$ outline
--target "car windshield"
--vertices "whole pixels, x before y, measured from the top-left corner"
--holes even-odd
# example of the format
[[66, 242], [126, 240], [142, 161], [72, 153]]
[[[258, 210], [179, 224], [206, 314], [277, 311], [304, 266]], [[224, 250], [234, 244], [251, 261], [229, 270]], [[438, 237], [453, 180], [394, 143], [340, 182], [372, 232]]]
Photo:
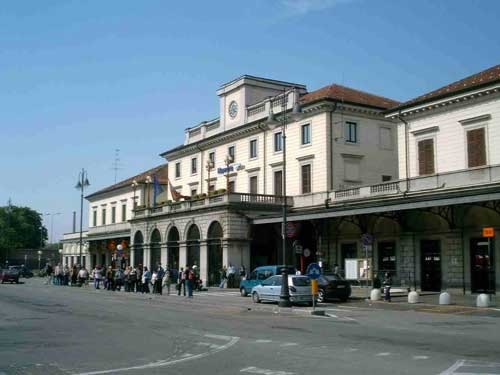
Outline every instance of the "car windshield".
[[322, 276], [329, 281], [337, 281], [344, 280], [341, 275], [335, 274], [326, 274]]
[[312, 283], [310, 283], [310, 279], [307, 277], [292, 277], [292, 284], [295, 286], [308, 286]]

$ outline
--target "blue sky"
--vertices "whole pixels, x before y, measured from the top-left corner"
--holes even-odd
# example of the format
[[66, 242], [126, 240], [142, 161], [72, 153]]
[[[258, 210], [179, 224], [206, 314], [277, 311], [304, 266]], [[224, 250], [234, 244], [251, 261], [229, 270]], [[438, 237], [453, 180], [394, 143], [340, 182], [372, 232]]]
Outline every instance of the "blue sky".
[[[500, 63], [499, 1], [493, 0], [319, 0], [175, 1], [151, 0], [145, 1], [119, 0], [113, 1], [29, 0], [4, 2], [0, 10], [0, 206], [11, 198], [14, 204], [29, 206], [41, 212], [62, 212], [54, 220], [54, 239], [71, 230], [71, 211], [79, 211], [79, 193], [74, 187], [82, 166], [88, 170], [91, 186], [88, 193], [114, 183], [113, 161], [116, 149], [120, 149], [121, 167], [117, 178], [122, 179], [162, 163], [159, 153], [183, 142], [183, 128], [218, 116], [217, 88], [223, 83], [245, 74], [303, 83], [313, 90], [334, 82], [400, 100], [407, 99]], [[45, 220], [50, 232], [50, 219]]]

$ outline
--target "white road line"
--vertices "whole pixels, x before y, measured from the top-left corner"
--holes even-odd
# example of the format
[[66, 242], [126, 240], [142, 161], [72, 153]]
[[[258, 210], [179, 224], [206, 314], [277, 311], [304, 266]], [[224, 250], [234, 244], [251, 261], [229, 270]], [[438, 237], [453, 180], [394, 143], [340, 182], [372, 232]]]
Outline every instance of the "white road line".
[[346, 352], [355, 352], [360, 350], [357, 348], [349, 348], [344, 350]]
[[293, 375], [296, 373], [292, 372], [284, 371], [279, 371], [267, 369], [263, 369], [252, 366], [250, 367], [244, 368], [240, 370], [240, 372], [244, 372], [256, 374], [271, 375]]
[[413, 359], [416, 360], [424, 360], [429, 358], [428, 356], [422, 355], [417, 355], [413, 356]]
[[[440, 375], [451, 375], [455, 374], [466, 375], [496, 375], [500, 374], [496, 370], [500, 370], [500, 363], [488, 362], [477, 361], [469, 360], [459, 360], [449, 368], [439, 374]], [[467, 367], [480, 367], [484, 369], [491, 368], [496, 368], [494, 373], [487, 373], [482, 371], [478, 373], [467, 372]], [[460, 372], [456, 372], [459, 368]]]
[[259, 343], [271, 343], [272, 341], [273, 340], [263, 339], [258, 339], [254, 342]]
[[376, 356], [388, 356], [392, 354], [389, 352], [380, 352], [382, 353], [377, 353]]
[[78, 375], [96, 375], [114, 373], [136, 370], [148, 369], [153, 368], [170, 366], [175, 364], [184, 362], [192, 360], [204, 358], [222, 351], [227, 349], [235, 345], [239, 341], [239, 337], [224, 336], [218, 335], [214, 335], [206, 334], [205, 337], [227, 340], [227, 343], [207, 352], [194, 355], [187, 357], [169, 361], [163, 360], [153, 362], [143, 365], [134, 366], [125, 368], [112, 369], [108, 370], [86, 372], [77, 374]]
[[281, 347], [285, 347], [296, 346], [300, 345], [298, 343], [290, 342], [286, 343], [284, 343], [279, 346]]
[[462, 366], [465, 362], [464, 360], [458, 360], [450, 367], [444, 371], [439, 374], [440, 375], [450, 375], [454, 374], [457, 369]]
[[214, 349], [218, 348], [220, 345], [212, 344], [213, 343], [202, 342], [198, 342], [197, 345], [202, 346], [204, 346]]

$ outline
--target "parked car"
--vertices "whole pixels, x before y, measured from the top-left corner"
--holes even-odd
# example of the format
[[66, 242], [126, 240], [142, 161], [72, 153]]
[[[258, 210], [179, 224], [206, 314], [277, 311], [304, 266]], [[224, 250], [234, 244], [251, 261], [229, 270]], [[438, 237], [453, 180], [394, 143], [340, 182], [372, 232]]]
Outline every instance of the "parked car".
[[346, 281], [343, 277], [338, 274], [335, 274], [323, 274], [319, 277], [318, 282], [318, 302], [323, 302], [334, 299], [339, 299], [344, 302], [347, 301], [351, 294], [351, 287], [349, 281]]
[[9, 266], [9, 269], [14, 269], [18, 271], [20, 275], [21, 278], [30, 278], [34, 276], [33, 272], [27, 268], [23, 265], [16, 265], [12, 266]]
[[1, 270], [0, 271], [0, 279], [2, 284], [6, 282], [17, 283], [19, 283], [19, 279], [20, 275], [19, 271], [16, 269], [3, 269]]
[[[253, 303], [259, 303], [262, 301], [272, 301], [279, 302], [282, 283], [282, 275], [276, 275], [264, 280], [261, 284], [254, 287], [251, 292]], [[288, 276], [288, 281], [290, 296], [290, 301], [293, 303], [305, 303], [311, 305], [313, 300], [310, 277], [305, 276], [301, 276], [293, 274]]]
[[266, 266], [262, 266], [258, 267], [245, 279], [240, 281], [240, 290], [241, 296], [245, 297], [251, 294], [252, 288], [258, 285], [270, 277], [276, 275], [280, 274], [282, 268], [286, 267], [289, 275], [295, 275], [296, 271], [295, 267], [291, 266], [273, 265]]

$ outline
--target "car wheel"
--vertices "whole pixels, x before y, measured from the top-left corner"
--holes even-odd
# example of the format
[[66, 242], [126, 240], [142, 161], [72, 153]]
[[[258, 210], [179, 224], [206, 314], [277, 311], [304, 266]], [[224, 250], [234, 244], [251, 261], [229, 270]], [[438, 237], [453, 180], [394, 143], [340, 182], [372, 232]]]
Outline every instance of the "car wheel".
[[241, 296], [243, 297], [247, 297], [248, 295], [248, 294], [245, 288], [241, 288], [240, 291]]
[[318, 291], [317, 302], [320, 303], [324, 302], [325, 298], [324, 300], [324, 291], [322, 290], [320, 290]]
[[252, 299], [254, 303], [260, 303], [261, 301], [259, 296], [257, 292], [254, 292], [252, 295]]

